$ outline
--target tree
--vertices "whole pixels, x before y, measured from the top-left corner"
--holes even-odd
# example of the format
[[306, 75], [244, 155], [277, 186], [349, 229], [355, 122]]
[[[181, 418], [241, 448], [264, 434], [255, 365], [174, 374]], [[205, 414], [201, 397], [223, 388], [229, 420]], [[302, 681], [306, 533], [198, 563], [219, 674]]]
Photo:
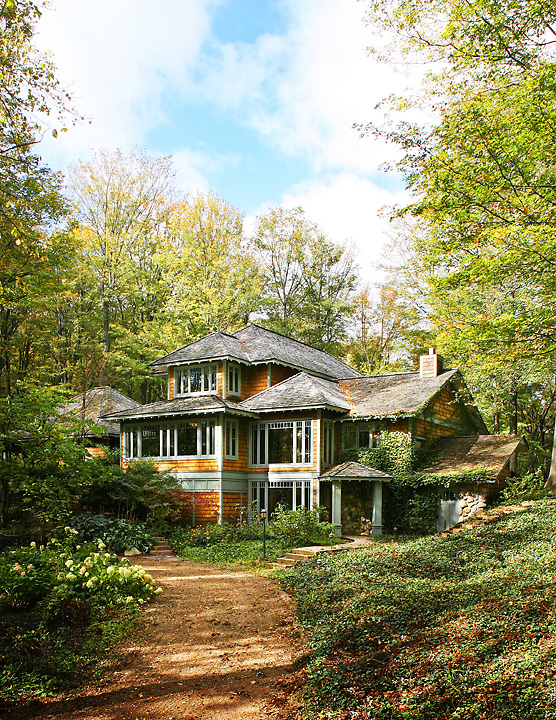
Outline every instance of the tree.
[[255, 233], [252, 241], [263, 281], [262, 308], [268, 317], [267, 324], [273, 329], [325, 349], [338, 349], [339, 344], [346, 336], [348, 319], [351, 309], [350, 303], [357, 279], [353, 255], [347, 247], [331, 242], [316, 225], [307, 220], [301, 207], [291, 210], [275, 207], [267, 215], [259, 217]]
[[[162, 271], [157, 258], [160, 243], [167, 230], [168, 215], [173, 193], [173, 172], [170, 159], [154, 157], [135, 152], [126, 156], [120, 150], [112, 153], [100, 150], [90, 162], [80, 162], [71, 169], [70, 181], [77, 208], [78, 227], [76, 234], [83, 248], [84, 262], [82, 273], [85, 286], [92, 272], [94, 283], [89, 292], [97, 307], [96, 314], [102, 318], [102, 340], [105, 362], [100, 381], [107, 381], [109, 362], [115, 375], [110, 379], [115, 383], [124, 376], [129, 368], [126, 357], [136, 358], [135, 371], [146, 363], [145, 347], [149, 344], [137, 340], [146, 324], [154, 321], [170, 290], [163, 282]], [[141, 378], [144, 399], [146, 375]]]
[[246, 323], [250, 313], [257, 309], [260, 287], [257, 269], [246, 245], [243, 233], [243, 216], [234, 206], [210, 192], [185, 199], [173, 205], [167, 238], [161, 250], [161, 259], [167, 284], [173, 289], [167, 303], [167, 312], [175, 327], [175, 343], [184, 343], [214, 331], [231, 331]]
[[418, 219], [425, 231], [414, 243], [416, 262], [412, 267], [428, 285], [431, 319], [441, 351], [464, 367], [491, 408], [494, 428], [503, 426], [499, 413], [506, 412], [510, 432], [518, 431], [519, 403], [531, 395], [527, 389], [553, 375], [555, 285], [552, 277], [556, 251], [554, 243], [554, 116], [556, 77], [552, 61], [555, 8], [532, 0], [513, 2], [440, 0], [429, 3], [401, 0], [392, 4], [380, 2], [370, 9], [368, 18], [382, 29], [398, 30], [404, 50], [412, 55], [418, 49], [428, 61], [441, 61], [442, 71], [429, 76], [428, 91], [422, 100], [437, 113], [437, 123], [431, 126], [402, 122], [387, 135], [403, 149], [401, 168], [416, 200], [401, 212]]
[[413, 336], [417, 333], [419, 317], [417, 312], [393, 285], [385, 284], [379, 288], [378, 299], [374, 302], [370, 288], [366, 287], [357, 294], [353, 302], [354, 306], [351, 337], [351, 341], [347, 346], [346, 359], [352, 366], [368, 375], [410, 369], [412, 365]]

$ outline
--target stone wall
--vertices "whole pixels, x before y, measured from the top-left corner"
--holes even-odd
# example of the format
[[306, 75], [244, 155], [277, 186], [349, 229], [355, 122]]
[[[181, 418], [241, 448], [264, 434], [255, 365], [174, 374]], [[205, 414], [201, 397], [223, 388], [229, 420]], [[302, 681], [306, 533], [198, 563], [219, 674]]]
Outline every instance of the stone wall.
[[476, 487], [472, 488], [461, 488], [458, 494], [460, 507], [459, 512], [459, 517], [461, 523], [477, 512], [485, 509], [487, 505], [487, 497], [485, 491]]

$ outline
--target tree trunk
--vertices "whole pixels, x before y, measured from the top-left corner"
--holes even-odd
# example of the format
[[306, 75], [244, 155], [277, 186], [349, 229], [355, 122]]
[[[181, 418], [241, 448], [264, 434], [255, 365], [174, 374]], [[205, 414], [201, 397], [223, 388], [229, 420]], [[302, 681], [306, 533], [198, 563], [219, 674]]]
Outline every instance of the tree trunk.
[[513, 385], [510, 393], [509, 404], [509, 431], [510, 435], [517, 435], [518, 431], [518, 400], [517, 387]]
[[556, 487], [556, 421], [555, 423], [554, 434], [552, 452], [551, 462], [549, 475], [547, 480], [544, 487], [549, 487], [553, 488]]

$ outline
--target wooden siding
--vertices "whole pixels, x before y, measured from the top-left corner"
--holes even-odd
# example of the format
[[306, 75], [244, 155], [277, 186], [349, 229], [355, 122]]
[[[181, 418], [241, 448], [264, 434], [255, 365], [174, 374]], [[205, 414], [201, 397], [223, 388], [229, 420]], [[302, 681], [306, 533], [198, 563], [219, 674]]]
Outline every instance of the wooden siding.
[[423, 437], [433, 439], [443, 437], [478, 434], [471, 422], [463, 401], [457, 399], [453, 391], [448, 388], [443, 388], [421, 414], [426, 417], [418, 417], [414, 419], [412, 429], [414, 436]]
[[[155, 458], [148, 460], [153, 463], [154, 467], [157, 472], [174, 471], [182, 471], [213, 472], [219, 470], [217, 458], [193, 458], [191, 459]], [[131, 463], [125, 461], [121, 464], [124, 469]]]
[[[236, 460], [224, 458], [223, 463], [223, 470], [243, 472], [247, 470], [249, 437], [249, 421], [245, 420], [238, 420], [238, 457]], [[225, 443], [225, 435], [224, 437], [224, 445]]]
[[242, 375], [241, 376], [241, 399], [243, 400], [267, 389], [267, 365], [245, 366], [241, 366]]
[[232, 493], [228, 492], [223, 492], [223, 522], [230, 522], [239, 519], [241, 508], [243, 508], [243, 516], [245, 519], [248, 505], [248, 496], [247, 491], [240, 493], [236, 492]]
[[209, 523], [213, 524], [217, 524], [219, 520], [219, 492], [194, 492], [195, 508], [195, 525], [204, 525]]
[[175, 395], [174, 371], [174, 367], [170, 367], [168, 373], [168, 399], [174, 399]]

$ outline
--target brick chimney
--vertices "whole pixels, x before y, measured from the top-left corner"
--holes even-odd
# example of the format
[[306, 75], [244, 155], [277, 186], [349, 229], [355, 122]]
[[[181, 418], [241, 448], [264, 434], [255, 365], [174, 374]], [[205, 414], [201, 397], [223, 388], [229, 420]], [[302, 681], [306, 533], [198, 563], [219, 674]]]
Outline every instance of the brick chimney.
[[420, 378], [434, 378], [443, 372], [443, 362], [442, 357], [437, 354], [435, 348], [430, 347], [427, 355], [420, 355]]

